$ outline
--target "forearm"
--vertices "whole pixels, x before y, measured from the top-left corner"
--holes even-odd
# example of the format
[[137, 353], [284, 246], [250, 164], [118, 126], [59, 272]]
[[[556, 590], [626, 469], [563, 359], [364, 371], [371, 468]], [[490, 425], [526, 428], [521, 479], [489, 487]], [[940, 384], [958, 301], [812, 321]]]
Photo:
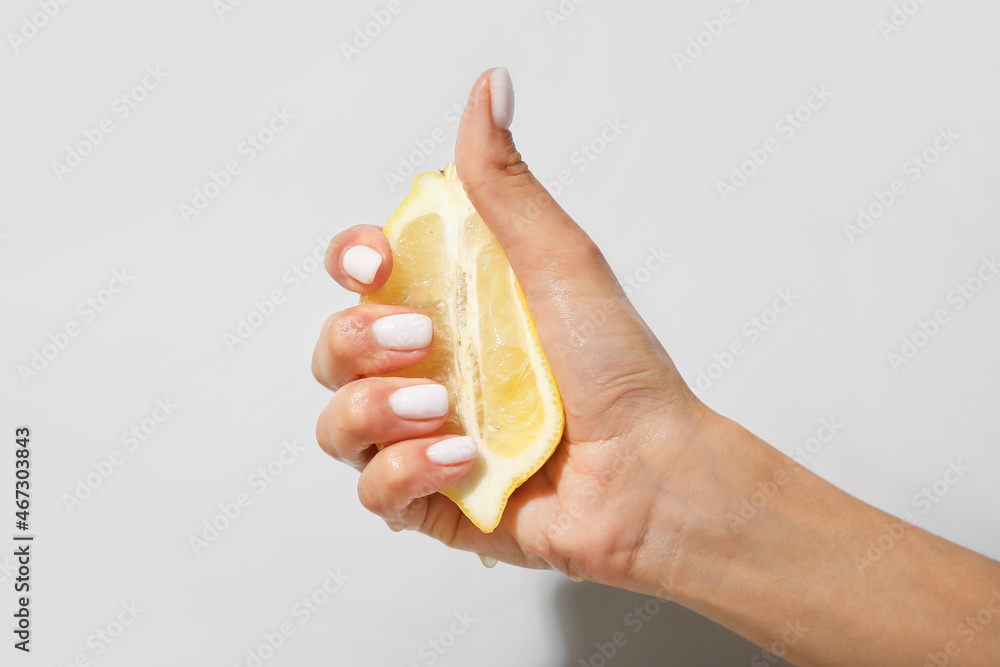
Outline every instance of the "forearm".
[[657, 594], [667, 593], [677, 601], [800, 665], [928, 665], [1000, 665], [1000, 564], [951, 543], [870, 506], [827, 483], [737, 425], [722, 419], [707, 430], [716, 441], [696, 445], [698, 462], [711, 468], [715, 487], [688, 491], [701, 494], [699, 507], [715, 507], [715, 514], [687, 518], [683, 534], [656, 536], [657, 524], [676, 526], [684, 508], [668, 501], [658, 504], [651, 521], [651, 541], [659, 540], [659, 548], [643, 548], [633, 572], [635, 588]]

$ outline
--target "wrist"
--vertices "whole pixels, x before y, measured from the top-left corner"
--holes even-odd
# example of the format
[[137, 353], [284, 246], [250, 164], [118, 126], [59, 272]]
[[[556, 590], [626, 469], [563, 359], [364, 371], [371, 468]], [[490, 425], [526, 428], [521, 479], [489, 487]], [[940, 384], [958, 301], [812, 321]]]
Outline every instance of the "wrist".
[[751, 549], [757, 534], [749, 526], [767, 500], [765, 492], [754, 498], [755, 487], [763, 486], [766, 490], [787, 484], [790, 478], [784, 456], [739, 425], [700, 404], [684, 421], [663, 430], [665, 437], [651, 444], [644, 464], [657, 484], [649, 503], [648, 526], [626, 576], [628, 588], [675, 601], [691, 608], [699, 608], [725, 578], [736, 575], [735, 569], [743, 565], [737, 560]]
[[[831, 485], [735, 423], [708, 411], [681, 446], [682, 453], [661, 459], [671, 463], [656, 472], [663, 490], [650, 510], [649, 525], [627, 577], [628, 588], [672, 600], [719, 623], [769, 650], [780, 646], [787, 658], [801, 664], [915, 664], [946, 647], [964, 618], [986, 604], [1000, 573], [997, 563], [902, 522]], [[968, 664], [987, 664], [1000, 653], [1000, 634], [961, 647]], [[874, 561], [866, 554], [892, 536], [892, 546], [880, 550]]]

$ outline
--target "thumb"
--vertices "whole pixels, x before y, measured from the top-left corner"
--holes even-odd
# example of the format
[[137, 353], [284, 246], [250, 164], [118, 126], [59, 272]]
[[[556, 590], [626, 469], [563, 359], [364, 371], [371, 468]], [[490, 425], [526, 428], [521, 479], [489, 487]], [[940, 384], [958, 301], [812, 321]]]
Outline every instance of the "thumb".
[[514, 111], [514, 97], [511, 79], [506, 67], [485, 71], [474, 84], [459, 126], [456, 148], [456, 166], [459, 177], [472, 203], [503, 248], [530, 304], [534, 305], [559, 277], [590, 282], [587, 292], [619, 290], [618, 283], [603, 256], [589, 237], [558, 204], [529, 170], [515, 146], [509, 129]]
[[666, 360], [666, 354], [640, 320], [599, 248], [550, 195], [528, 169], [514, 145], [509, 128], [513, 112], [513, 89], [507, 69], [497, 68], [483, 73], [474, 85], [459, 127], [456, 149], [456, 169], [471, 202], [504, 249], [537, 324], [539, 336], [557, 378], [567, 406], [583, 406], [598, 416], [607, 406], [619, 377], [639, 377], [649, 369], [651, 356]]

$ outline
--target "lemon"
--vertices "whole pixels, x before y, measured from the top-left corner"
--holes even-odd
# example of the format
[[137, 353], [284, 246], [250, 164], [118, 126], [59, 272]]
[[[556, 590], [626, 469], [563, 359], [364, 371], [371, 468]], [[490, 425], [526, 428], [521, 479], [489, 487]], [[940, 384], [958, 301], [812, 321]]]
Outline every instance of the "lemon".
[[452, 408], [446, 422], [435, 434], [472, 436], [480, 446], [473, 468], [457, 483], [443, 491], [482, 532], [490, 533], [498, 524], [510, 494], [544, 464], [558, 446], [564, 427], [564, 413], [556, 382], [539, 341], [533, 318], [505, 253], [467, 197], [452, 162], [441, 173], [429, 172], [416, 176], [411, 191], [383, 229], [393, 253], [393, 269], [385, 286], [361, 299], [362, 303], [394, 304], [409, 307], [432, 318], [435, 342], [427, 359], [395, 375], [435, 380], [448, 388]]

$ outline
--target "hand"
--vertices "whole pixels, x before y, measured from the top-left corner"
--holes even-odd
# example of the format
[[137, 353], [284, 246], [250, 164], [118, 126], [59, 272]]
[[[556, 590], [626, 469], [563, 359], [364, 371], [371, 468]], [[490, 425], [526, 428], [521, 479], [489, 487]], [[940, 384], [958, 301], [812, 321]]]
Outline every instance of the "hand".
[[[471, 462], [440, 465], [431, 461], [425, 452], [438, 439], [425, 437], [442, 425], [444, 419], [400, 419], [390, 410], [389, 395], [399, 388], [430, 381], [377, 377], [419, 363], [428, 353], [432, 344], [410, 352], [381, 349], [371, 331], [378, 318], [412, 311], [402, 307], [367, 305], [354, 307], [330, 317], [322, 329], [312, 366], [318, 381], [337, 390], [317, 425], [318, 442], [330, 455], [362, 469], [358, 492], [363, 505], [393, 526], [417, 529], [451, 546], [519, 565], [540, 568], [554, 567], [574, 577], [624, 585], [632, 559], [641, 546], [649, 515], [666, 485], [675, 489], [693, 484], [699, 457], [685, 448], [694, 426], [707, 412], [685, 384], [665, 351], [636, 313], [598, 248], [528, 171], [502, 121], [496, 124], [492, 106], [491, 84], [491, 70], [475, 83], [459, 130], [456, 159], [459, 175], [471, 200], [505, 250], [522, 287], [559, 386], [566, 411], [566, 433], [551, 460], [511, 496], [498, 529], [488, 536], [478, 531], [449, 499], [437, 493], [469, 471]], [[325, 266], [343, 287], [361, 294], [376, 290], [387, 280], [393, 263], [388, 245], [379, 228], [361, 225], [338, 235], [330, 244]], [[382, 261], [371, 282], [361, 282], [344, 271], [344, 253], [359, 245], [371, 248], [370, 267]], [[379, 453], [370, 443], [394, 443]], [[659, 469], [671, 471], [672, 483], [661, 477]]]
[[[317, 380], [336, 391], [316, 426], [318, 442], [329, 454], [360, 469], [359, 495], [363, 504], [395, 528], [415, 528], [451, 546], [522, 566], [557, 569], [569, 575], [673, 599], [801, 665], [1000, 664], [1000, 564], [903, 522], [838, 490], [755, 436], [704, 406], [687, 387], [665, 351], [632, 308], [599, 250], [526, 169], [508, 131], [513, 104], [508, 77], [503, 70], [486, 72], [476, 81], [460, 126], [456, 152], [457, 170], [471, 201], [504, 248], [536, 320], [539, 336], [559, 385], [566, 412], [565, 436], [549, 462], [511, 496], [499, 527], [483, 535], [440, 491], [468, 472], [474, 452], [441, 451], [441, 438], [429, 437], [445, 420], [422, 414], [403, 418], [392, 412], [390, 397], [397, 389], [433, 382], [382, 376], [420, 362], [431, 350], [430, 333], [409, 339], [408, 351], [380, 346], [380, 318], [411, 312], [398, 306], [358, 306], [332, 316], [324, 326], [312, 362]], [[377, 290], [390, 275], [393, 260], [381, 229], [364, 225], [342, 233], [329, 244], [326, 268], [341, 285], [359, 294]], [[371, 442], [392, 443], [379, 452]]]

